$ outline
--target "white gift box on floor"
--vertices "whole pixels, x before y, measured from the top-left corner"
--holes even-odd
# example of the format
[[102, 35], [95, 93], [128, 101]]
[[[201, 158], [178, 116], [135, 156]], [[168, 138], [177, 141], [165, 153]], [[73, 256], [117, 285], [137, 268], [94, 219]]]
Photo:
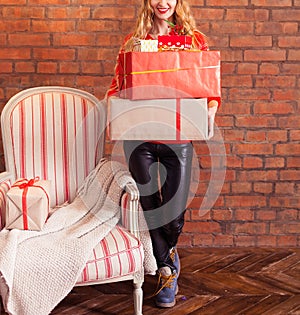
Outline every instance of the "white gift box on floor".
[[189, 140], [206, 140], [208, 136], [208, 123], [207, 98], [199, 99], [164, 99], [142, 100], [131, 100], [114, 97], [109, 99], [109, 132], [111, 140], [170, 140], [174, 141]]
[[6, 214], [6, 223], [5, 228], [8, 229], [35, 230], [41, 230], [49, 215], [50, 204], [49, 199], [50, 185], [50, 181], [33, 179], [29, 180], [25, 179], [21, 179], [14, 183], [7, 193]]

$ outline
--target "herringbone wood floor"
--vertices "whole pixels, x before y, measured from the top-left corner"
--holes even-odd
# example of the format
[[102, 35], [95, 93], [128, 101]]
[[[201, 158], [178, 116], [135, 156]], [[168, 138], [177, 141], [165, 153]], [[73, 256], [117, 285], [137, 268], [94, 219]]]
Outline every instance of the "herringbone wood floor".
[[[176, 305], [171, 309], [157, 309], [151, 296], [156, 286], [156, 276], [146, 276], [144, 286], [144, 302], [143, 315], [162, 314], [182, 315], [186, 314], [205, 315], [300, 315], [300, 249], [234, 249], [230, 248], [222, 249], [192, 248], [194, 249], [179, 249], [181, 260], [182, 268], [179, 280], [179, 292]], [[85, 314], [92, 315], [108, 315], [112, 314], [129, 315], [133, 314], [132, 291], [132, 282], [121, 282], [115, 284], [85, 287], [76, 287], [56, 308], [51, 314], [56, 315], [64, 314], [81, 315]]]

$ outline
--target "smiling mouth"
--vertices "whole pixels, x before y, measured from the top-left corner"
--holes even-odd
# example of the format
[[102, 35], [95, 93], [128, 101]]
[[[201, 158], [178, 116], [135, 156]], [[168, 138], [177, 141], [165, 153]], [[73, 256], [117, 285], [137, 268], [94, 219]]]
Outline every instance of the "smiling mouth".
[[158, 10], [160, 14], [164, 14], [168, 12], [169, 9], [167, 8], [157, 8], [157, 10]]

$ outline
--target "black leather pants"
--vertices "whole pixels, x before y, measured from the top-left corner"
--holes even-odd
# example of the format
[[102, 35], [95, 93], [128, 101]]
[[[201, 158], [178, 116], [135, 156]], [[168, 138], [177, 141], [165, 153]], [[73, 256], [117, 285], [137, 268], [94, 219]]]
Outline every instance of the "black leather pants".
[[175, 144], [165, 144], [136, 141], [124, 141], [124, 150], [131, 174], [137, 183], [140, 193], [140, 200], [148, 226], [153, 245], [154, 254], [159, 268], [166, 265], [174, 268], [172, 261], [169, 256], [170, 249], [176, 245], [184, 224], [184, 216], [189, 190], [190, 183], [193, 148], [191, 143]]

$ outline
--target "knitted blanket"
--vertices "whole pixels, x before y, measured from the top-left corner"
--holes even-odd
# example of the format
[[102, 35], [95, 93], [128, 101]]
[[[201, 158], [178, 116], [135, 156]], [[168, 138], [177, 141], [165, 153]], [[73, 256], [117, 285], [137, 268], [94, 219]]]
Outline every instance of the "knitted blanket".
[[6, 311], [10, 314], [19, 315], [47, 315], [72, 290], [93, 249], [100, 240], [105, 237], [118, 222], [120, 215], [120, 198], [126, 184], [133, 181], [130, 175], [121, 163], [109, 161], [103, 159], [89, 175], [78, 191], [77, 195], [72, 203], [62, 207], [52, 214], [41, 231], [1, 230], [0, 235], [0, 291]]

